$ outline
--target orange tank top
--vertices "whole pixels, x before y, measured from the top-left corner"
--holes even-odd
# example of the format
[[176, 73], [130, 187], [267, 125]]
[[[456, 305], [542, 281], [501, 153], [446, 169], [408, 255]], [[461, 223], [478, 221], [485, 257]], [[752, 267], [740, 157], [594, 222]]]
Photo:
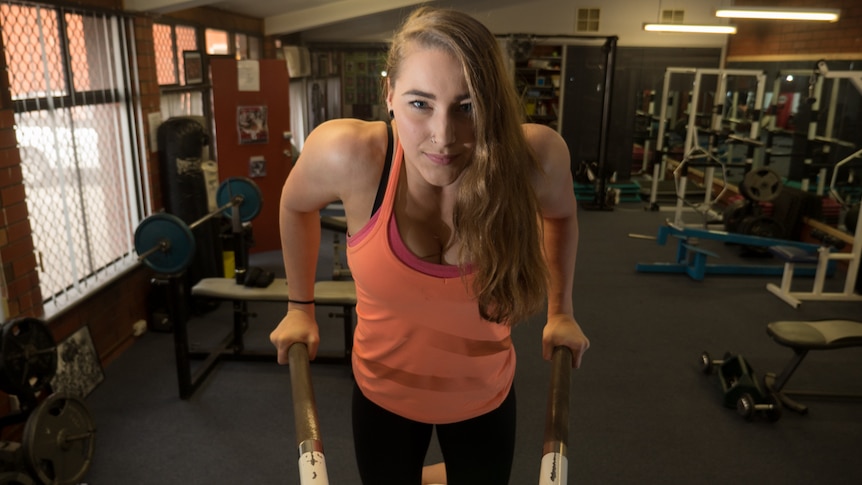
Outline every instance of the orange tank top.
[[456, 267], [427, 263], [412, 255], [401, 240], [393, 212], [393, 203], [403, 160], [403, 149], [397, 144], [383, 202], [365, 227], [348, 238], [347, 258], [357, 289], [357, 320], [352, 358], [353, 370], [357, 384], [366, 397], [383, 408], [414, 421], [436, 424], [452, 423], [475, 417], [496, 409], [506, 397], [512, 385], [516, 362], [509, 326], [484, 320], [479, 314], [478, 305], [470, 289], [472, 277], [463, 278]]

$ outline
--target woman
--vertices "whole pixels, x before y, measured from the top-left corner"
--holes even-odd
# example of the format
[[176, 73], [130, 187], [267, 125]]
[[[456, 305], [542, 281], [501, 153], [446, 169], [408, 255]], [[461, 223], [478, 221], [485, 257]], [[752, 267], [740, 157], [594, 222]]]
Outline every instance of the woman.
[[590, 343], [573, 317], [572, 290], [578, 231], [568, 148], [556, 132], [544, 126], [525, 124], [519, 102], [494, 36], [480, 22], [460, 12], [422, 7], [413, 12], [393, 38], [387, 63], [386, 102], [392, 123], [340, 119], [327, 122], [310, 134], [282, 192], [280, 221], [286, 272], [291, 298], [286, 315], [271, 335], [281, 364], [287, 364], [287, 348], [297, 341], [306, 344], [313, 359], [320, 339], [314, 318], [313, 287], [320, 240], [319, 210], [334, 200], [343, 202], [348, 226], [348, 259], [357, 289], [357, 323], [352, 361], [356, 385], [352, 406], [354, 443], [363, 484], [420, 484], [424, 457], [435, 425], [449, 484], [508, 484], [514, 450], [515, 398], [512, 386], [516, 360], [510, 337], [511, 327], [537, 311], [547, 300], [548, 319], [543, 331], [542, 353], [549, 360], [554, 346], [571, 347], [576, 368]]

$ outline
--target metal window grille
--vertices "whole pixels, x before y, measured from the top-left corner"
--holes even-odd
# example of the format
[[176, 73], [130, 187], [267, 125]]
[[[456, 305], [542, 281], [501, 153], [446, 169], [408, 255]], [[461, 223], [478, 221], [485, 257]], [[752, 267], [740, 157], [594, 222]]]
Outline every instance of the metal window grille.
[[661, 23], [678, 24], [684, 23], [684, 10], [661, 10]]
[[214, 29], [205, 29], [206, 48], [207, 54], [220, 55], [225, 55], [231, 53], [230, 49], [229, 34], [227, 31]]
[[596, 8], [582, 8], [577, 10], [576, 31], [579, 32], [599, 32], [600, 9]]
[[153, 30], [154, 49], [156, 58], [157, 76], [159, 85], [185, 85], [183, 51], [198, 51], [197, 33], [196, 29], [190, 26], [154, 23]]
[[136, 263], [133, 247], [133, 232], [143, 213], [149, 212], [148, 189], [141, 181], [147, 178], [139, 172], [138, 149], [140, 145], [140, 114], [130, 99], [134, 58], [129, 49], [131, 22], [114, 15], [48, 6], [3, 1], [0, 5], [0, 22], [2, 33], [30, 224], [39, 268], [39, 283], [46, 314], [56, 313], [97, 289]]

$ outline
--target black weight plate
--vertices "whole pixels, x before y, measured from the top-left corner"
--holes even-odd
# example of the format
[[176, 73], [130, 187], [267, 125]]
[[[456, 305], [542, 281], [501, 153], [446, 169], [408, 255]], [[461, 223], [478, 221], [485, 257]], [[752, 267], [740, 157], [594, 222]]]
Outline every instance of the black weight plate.
[[160, 273], [167, 274], [179, 273], [191, 264], [195, 250], [195, 242], [193, 234], [186, 223], [176, 216], [165, 213], [157, 213], [146, 218], [136, 228], [134, 238], [135, 249], [138, 254], [143, 254], [165, 241], [170, 246], [164, 251], [156, 251], [147, 256], [143, 261], [147, 266]]
[[753, 200], [763, 202], [771, 201], [778, 197], [783, 185], [783, 179], [774, 170], [764, 167], [756, 169], [753, 169], [746, 173], [741, 184], [740, 189], [743, 194]]
[[725, 231], [732, 233], [737, 232], [740, 224], [743, 219], [750, 214], [751, 211], [746, 200], [744, 199], [737, 199], [726, 207], [723, 212], [723, 219]]
[[23, 472], [19, 471], [8, 471], [0, 473], [0, 485], [36, 485], [36, 482], [27, 474]]
[[0, 366], [0, 389], [12, 395], [19, 395], [25, 393], [35, 393], [43, 389], [49, 383], [56, 373], [57, 367], [57, 358], [56, 343], [49, 329], [45, 323], [38, 319], [30, 317], [24, 317], [11, 320], [3, 324]]
[[844, 222], [848, 232], [853, 235], [855, 235], [859, 218], [860, 212], [860, 204], [856, 204], [856, 205], [852, 207], [846, 212]]
[[27, 420], [22, 437], [22, 446], [26, 465], [42, 483], [80, 483], [90, 468], [95, 448], [95, 424], [84, 402], [76, 397], [54, 393], [36, 407]]
[[[262, 194], [258, 186], [251, 179], [244, 177], [233, 177], [225, 180], [219, 187], [216, 194], [217, 206], [222, 207], [230, 203], [235, 196], [242, 196], [242, 201], [239, 205], [239, 214], [241, 222], [248, 222], [254, 218], [259, 214], [262, 207]], [[234, 207], [229, 207], [223, 211], [224, 216], [229, 218], [232, 217]]]
[[773, 218], [765, 216], [757, 216], [748, 221], [746, 234], [758, 237], [776, 239], [780, 239], [784, 238], [784, 231], [782, 225]]

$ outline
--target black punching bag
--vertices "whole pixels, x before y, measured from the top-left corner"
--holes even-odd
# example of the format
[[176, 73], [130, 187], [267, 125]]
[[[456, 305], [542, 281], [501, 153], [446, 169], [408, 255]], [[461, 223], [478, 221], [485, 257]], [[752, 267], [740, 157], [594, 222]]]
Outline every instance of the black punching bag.
[[[203, 147], [208, 144], [208, 138], [202, 125], [192, 118], [180, 117], [171, 117], [158, 127], [158, 139], [162, 196], [165, 211], [178, 217], [189, 225], [209, 213], [208, 200], [202, 164]], [[219, 236], [221, 217], [214, 217], [197, 226], [193, 231], [195, 239], [195, 253], [191, 264], [186, 271], [184, 293], [187, 298], [186, 308], [193, 304], [195, 313], [207, 310], [200, 303], [194, 304], [191, 298], [191, 287], [204, 278], [221, 276], [221, 253]], [[180, 311], [184, 318], [189, 314], [185, 311]]]

